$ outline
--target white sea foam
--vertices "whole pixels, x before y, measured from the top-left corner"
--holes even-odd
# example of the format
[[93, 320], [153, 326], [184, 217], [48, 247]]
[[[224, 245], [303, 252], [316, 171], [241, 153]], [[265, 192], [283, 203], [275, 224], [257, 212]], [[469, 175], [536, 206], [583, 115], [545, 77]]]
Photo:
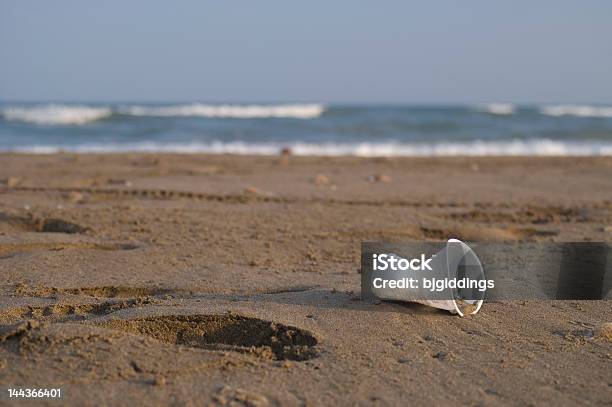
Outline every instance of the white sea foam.
[[365, 157], [388, 156], [404, 156], [408, 157], [425, 156], [612, 156], [612, 143], [563, 142], [545, 139], [496, 141], [446, 142], [434, 144], [410, 143], [312, 143], [299, 142], [282, 144], [278, 143], [215, 142], [168, 143], [148, 142], [113, 144], [90, 144], [66, 147], [47, 145], [25, 146], [9, 150], [42, 154], [63, 151], [87, 153], [137, 152], [186, 153], [202, 153], [252, 155], [277, 155], [282, 148], [289, 147], [293, 154], [307, 156], [356, 156]]
[[129, 106], [123, 107], [118, 111], [123, 114], [138, 116], [154, 116], [169, 117], [173, 116], [186, 117], [231, 118], [288, 118], [309, 119], [318, 117], [324, 112], [325, 108], [322, 104], [292, 104], [270, 105], [234, 105], [186, 104], [187, 105], [163, 106]]
[[487, 113], [497, 115], [510, 115], [514, 114], [515, 110], [515, 106], [513, 104], [505, 103], [491, 103], [481, 108], [481, 110]]
[[107, 107], [93, 107], [81, 105], [69, 105], [51, 104], [49, 105], [42, 105], [23, 107], [10, 107], [4, 108], [1, 112], [5, 119], [25, 122], [43, 125], [66, 125], [83, 124], [111, 116], [112, 112], [111, 108]]
[[612, 118], [612, 107], [608, 106], [577, 105], [552, 105], [550, 106], [545, 106], [540, 109], [541, 113], [550, 116], [566, 116], [589, 117]]

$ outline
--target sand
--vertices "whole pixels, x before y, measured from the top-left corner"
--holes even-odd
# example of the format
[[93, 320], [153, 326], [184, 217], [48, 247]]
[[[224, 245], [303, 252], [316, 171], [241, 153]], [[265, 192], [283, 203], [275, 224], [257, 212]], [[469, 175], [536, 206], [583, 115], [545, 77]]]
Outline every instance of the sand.
[[[478, 315], [462, 318], [418, 304], [372, 303], [360, 301], [359, 249], [361, 240], [401, 241], [446, 239], [451, 236], [469, 240], [534, 241], [612, 240], [612, 158], [416, 158], [389, 159], [151, 155], [141, 154], [93, 155], [1, 155], [0, 161], [0, 403], [9, 403], [6, 388], [62, 388], [62, 402], [71, 405], [353, 405], [510, 404], [600, 405], [612, 402], [612, 346], [604, 324], [612, 321], [612, 301], [520, 301], [484, 304]], [[56, 401], [36, 400], [37, 405]]]

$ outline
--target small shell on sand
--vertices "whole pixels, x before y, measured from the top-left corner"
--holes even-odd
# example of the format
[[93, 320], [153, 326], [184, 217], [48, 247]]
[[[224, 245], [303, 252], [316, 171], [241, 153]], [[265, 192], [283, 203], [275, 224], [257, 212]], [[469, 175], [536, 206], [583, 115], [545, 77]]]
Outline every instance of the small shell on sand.
[[70, 192], [65, 195], [65, 199], [72, 203], [80, 203], [84, 201], [84, 196], [82, 193], [75, 191], [71, 191], [73, 192]]
[[262, 193], [260, 190], [252, 186], [248, 186], [250, 187], [246, 187], [243, 192], [248, 195], [261, 195]]
[[18, 186], [21, 182], [21, 179], [17, 177], [9, 177], [0, 181], [3, 184], [9, 187], [14, 187]]
[[317, 174], [314, 179], [313, 182], [317, 185], [326, 185], [330, 183], [330, 181], [328, 177], [326, 175], [322, 174]]
[[600, 339], [612, 342], [612, 322], [608, 322], [600, 325], [594, 330], [594, 338], [599, 339]]
[[274, 193], [257, 188], [253, 186], [249, 186], [243, 189], [243, 195], [251, 196], [272, 197], [274, 196]]
[[130, 187], [132, 186], [132, 182], [128, 180], [122, 179], [108, 179], [106, 184], [113, 185]]

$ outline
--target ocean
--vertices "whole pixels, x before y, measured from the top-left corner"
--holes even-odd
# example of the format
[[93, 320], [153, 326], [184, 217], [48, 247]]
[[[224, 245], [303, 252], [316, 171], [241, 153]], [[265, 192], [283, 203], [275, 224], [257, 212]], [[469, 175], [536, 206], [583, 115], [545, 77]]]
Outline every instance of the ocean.
[[289, 148], [295, 155], [416, 156], [490, 155], [581, 155], [585, 156], [612, 155], [612, 106], [586, 105], [558, 105], [524, 106], [501, 103], [457, 106], [381, 105], [351, 105], [310, 103], [254, 104], [177, 103], [171, 104], [113, 103], [5, 103], [0, 103], [0, 151], [47, 153], [60, 151], [83, 152], [157, 152], [259, 154], [277, 154], [282, 148]]

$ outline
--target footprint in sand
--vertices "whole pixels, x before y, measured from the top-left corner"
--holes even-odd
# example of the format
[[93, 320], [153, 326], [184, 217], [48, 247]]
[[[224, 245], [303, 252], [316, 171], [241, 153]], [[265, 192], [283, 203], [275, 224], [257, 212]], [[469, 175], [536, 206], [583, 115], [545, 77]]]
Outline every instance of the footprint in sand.
[[294, 327], [250, 317], [232, 314], [222, 315], [176, 315], [158, 316], [125, 320], [114, 319], [96, 323], [98, 326], [134, 334], [151, 337], [162, 342], [185, 346], [215, 350], [228, 350], [255, 355], [266, 359], [303, 361], [316, 357], [318, 353], [315, 347], [318, 341], [310, 332]]
[[15, 232], [28, 232], [51, 233], [79, 234], [87, 232], [89, 228], [58, 218], [45, 218], [33, 216], [22, 216], [12, 215], [5, 213], [0, 213], [0, 232], [10, 233]]
[[0, 314], [0, 321], [5, 323], [0, 325], [0, 343], [16, 340], [29, 331], [38, 329], [48, 323], [59, 323], [80, 321], [103, 328], [130, 334], [150, 337], [164, 343], [211, 350], [234, 351], [272, 360], [284, 360], [303, 361], [316, 357], [318, 353], [316, 346], [318, 342], [315, 336], [309, 332], [292, 326], [234, 314], [208, 315], [173, 315], [146, 317], [133, 319], [112, 319], [101, 321], [88, 321], [89, 319], [114, 313], [122, 309], [146, 305], [137, 299], [99, 304], [65, 304], [42, 307], [23, 307], [7, 310]]

